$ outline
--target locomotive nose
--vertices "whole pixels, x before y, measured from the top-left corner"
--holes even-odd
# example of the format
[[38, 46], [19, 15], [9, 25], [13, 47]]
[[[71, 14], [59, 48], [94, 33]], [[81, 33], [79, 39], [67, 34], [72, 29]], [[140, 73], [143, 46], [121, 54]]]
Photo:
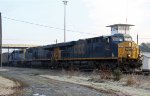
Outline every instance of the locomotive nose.
[[121, 58], [135, 59], [137, 59], [139, 54], [139, 49], [138, 45], [134, 42], [133, 41], [129, 41], [127, 42], [123, 42], [118, 44], [118, 57]]

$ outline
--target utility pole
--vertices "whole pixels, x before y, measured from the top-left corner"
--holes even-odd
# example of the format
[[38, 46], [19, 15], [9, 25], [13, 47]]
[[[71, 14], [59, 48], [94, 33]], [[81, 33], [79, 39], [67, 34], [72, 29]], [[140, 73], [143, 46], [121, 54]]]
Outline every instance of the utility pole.
[[68, 2], [68, 1], [65, 0], [63, 1], [64, 5], [64, 42], [66, 42], [66, 6]]
[[1, 11], [0, 13], [0, 65], [2, 69], [2, 24]]
[[57, 43], [57, 38], [56, 40], [56, 45]]
[[139, 38], [137, 33], [137, 45], [139, 41], [138, 40]]

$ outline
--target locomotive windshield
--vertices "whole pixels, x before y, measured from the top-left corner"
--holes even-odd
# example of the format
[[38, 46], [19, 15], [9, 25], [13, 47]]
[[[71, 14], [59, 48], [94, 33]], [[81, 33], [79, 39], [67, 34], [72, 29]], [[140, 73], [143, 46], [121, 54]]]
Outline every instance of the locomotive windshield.
[[132, 41], [132, 37], [129, 35], [124, 35], [124, 41]]
[[111, 40], [116, 41], [123, 41], [123, 39], [124, 38], [115, 36], [111, 38], [113, 39]]
[[132, 41], [132, 37], [130, 35], [126, 34], [116, 34], [112, 36], [112, 41], [117, 42], [128, 41]]

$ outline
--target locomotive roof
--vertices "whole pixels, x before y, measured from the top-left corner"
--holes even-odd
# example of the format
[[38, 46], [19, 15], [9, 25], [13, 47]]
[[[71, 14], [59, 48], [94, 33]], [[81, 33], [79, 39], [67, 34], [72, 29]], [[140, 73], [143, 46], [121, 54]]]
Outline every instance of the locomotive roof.
[[55, 44], [43, 46], [44, 49], [52, 49], [58, 47], [62, 49], [66, 47], [72, 46], [77, 42], [82, 42], [94, 39], [99, 38], [103, 38], [107, 37], [105, 38], [112, 36], [117, 36], [128, 37], [132, 37], [130, 35], [126, 34], [113, 34], [115, 35], [103, 36], [96, 37], [84, 39], [79, 39], [78, 41], [74, 41], [62, 43]]
[[47, 49], [59, 47], [61, 48], [64, 47], [72, 46], [73, 45], [75, 41], [70, 41], [72, 42], [68, 42], [55, 44], [44, 46], [44, 49]]

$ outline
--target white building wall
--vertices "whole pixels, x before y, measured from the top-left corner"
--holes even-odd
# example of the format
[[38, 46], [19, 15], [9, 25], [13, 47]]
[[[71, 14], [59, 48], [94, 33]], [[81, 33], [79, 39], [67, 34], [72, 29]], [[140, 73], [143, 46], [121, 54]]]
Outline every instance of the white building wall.
[[144, 56], [142, 63], [143, 62], [142, 70], [145, 71], [143, 70], [147, 71], [145, 70], [149, 71], [148, 70], [150, 71], [150, 57]]
[[111, 35], [118, 34], [116, 33], [126, 34], [130, 34], [130, 30], [129, 26], [112, 26], [111, 29]]
[[124, 31], [126, 30], [114, 30], [116, 31], [111, 31], [111, 35], [118, 34], [116, 33], [126, 34], [130, 34], [129, 30]]
[[129, 30], [124, 31], [126, 30], [119, 30], [118, 33], [126, 34], [130, 34], [129, 31]]

